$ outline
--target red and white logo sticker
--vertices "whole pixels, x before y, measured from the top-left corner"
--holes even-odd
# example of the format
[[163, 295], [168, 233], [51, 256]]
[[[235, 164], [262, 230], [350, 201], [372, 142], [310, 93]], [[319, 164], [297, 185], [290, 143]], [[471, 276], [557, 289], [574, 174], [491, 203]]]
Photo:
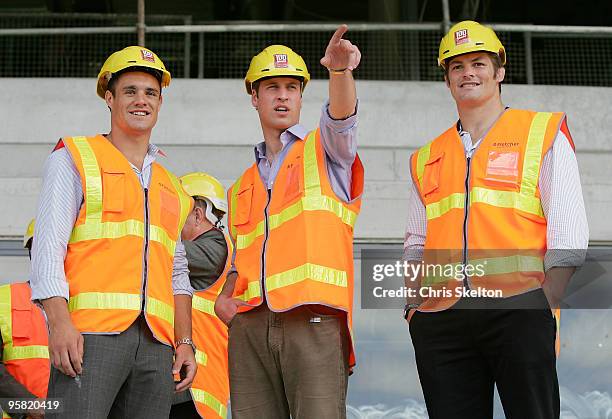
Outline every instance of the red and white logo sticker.
[[153, 54], [151, 51], [142, 49], [141, 51], [142, 59], [153, 63], [155, 62], [155, 59]]
[[456, 46], [459, 45], [470, 42], [469, 41], [468, 31], [467, 29], [463, 29], [455, 32], [454, 37]]
[[287, 54], [274, 54], [274, 64], [275, 68], [287, 68], [288, 66], [288, 59]]

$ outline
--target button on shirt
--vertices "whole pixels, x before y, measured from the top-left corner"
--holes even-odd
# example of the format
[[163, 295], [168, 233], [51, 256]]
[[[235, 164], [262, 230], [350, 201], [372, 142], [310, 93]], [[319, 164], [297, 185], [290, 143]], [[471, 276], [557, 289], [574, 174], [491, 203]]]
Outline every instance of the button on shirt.
[[[540, 191], [540, 198], [547, 225], [547, 250], [544, 261], [545, 271], [553, 267], [562, 267], [581, 266], [586, 256], [583, 249], [587, 249], [589, 233], [577, 162], [574, 151], [564, 133], [559, 131], [552, 146], [544, 156], [541, 165], [538, 184]], [[410, 182], [407, 226], [405, 234], [403, 259], [407, 261], [422, 260], [427, 227], [426, 210], [414, 181]], [[482, 138], [473, 143], [470, 134], [458, 125], [459, 134], [467, 157], [471, 158], [482, 142]]]
[[[43, 171], [43, 181], [36, 221], [32, 252], [32, 266], [30, 276], [33, 301], [59, 296], [69, 299], [69, 286], [65, 276], [64, 261], [71, 233], [84, 200], [80, 176], [70, 154], [64, 147], [55, 151], [47, 158]], [[184, 247], [179, 237], [175, 250], [172, 281], [174, 295], [180, 294], [193, 295], [193, 289], [190, 284], [188, 274], [188, 266]], [[131, 164], [132, 168], [137, 175], [144, 190], [149, 185], [152, 165], [160, 151], [155, 145], [150, 143], [141, 170]]]

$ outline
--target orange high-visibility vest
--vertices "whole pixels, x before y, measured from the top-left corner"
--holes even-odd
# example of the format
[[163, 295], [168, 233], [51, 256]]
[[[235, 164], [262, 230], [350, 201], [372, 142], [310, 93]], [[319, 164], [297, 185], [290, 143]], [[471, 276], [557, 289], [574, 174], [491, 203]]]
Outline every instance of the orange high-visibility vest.
[[160, 343], [172, 345], [174, 338], [174, 301], [171, 281], [176, 243], [192, 204], [192, 200], [183, 190], [178, 179], [158, 163], [153, 163], [149, 187], [144, 189], [125, 156], [104, 137], [100, 136], [63, 138], [56, 148], [64, 146], [70, 153], [81, 178], [84, 199], [69, 241], [65, 262], [65, 270], [70, 292], [68, 307], [75, 327], [82, 333], [119, 333], [127, 329], [142, 311], [153, 334]]
[[540, 167], [543, 157], [550, 148], [561, 128], [572, 143], [563, 113], [550, 113], [508, 109], [498, 120], [485, 137], [471, 159], [466, 159], [465, 151], [455, 125], [412, 155], [412, 176], [426, 209], [427, 225], [424, 264], [451, 266], [472, 265], [472, 271], [466, 280], [432, 269], [422, 280], [422, 285], [430, 290], [448, 289], [448, 294], [438, 294], [424, 299], [419, 311], [437, 311], [449, 308], [459, 299], [455, 291], [463, 289], [465, 280], [470, 289], [499, 290], [504, 298], [539, 288], [544, 280], [543, 256], [546, 250], [546, 220], [542, 209], [538, 184]]
[[[0, 331], [3, 343], [2, 352], [2, 362], [9, 373], [31, 393], [40, 398], [46, 398], [50, 372], [50, 366], [48, 348], [48, 333], [45, 319], [41, 309], [31, 302], [31, 290], [28, 283], [14, 283], [0, 286]], [[11, 417], [3, 412], [3, 418]]]
[[[271, 191], [262, 183], [256, 163], [248, 169], [244, 173], [228, 191], [229, 208], [228, 221], [236, 249], [235, 265], [238, 275], [233, 296], [244, 301], [250, 306], [240, 308], [241, 313], [261, 304], [263, 292], [271, 311], [283, 312], [304, 304], [320, 304], [346, 311], [350, 331], [352, 316], [353, 294], [353, 228], [360, 209], [363, 186], [363, 167], [357, 155], [352, 167], [351, 202], [345, 203], [333, 191], [327, 172], [325, 153], [318, 129], [309, 134], [306, 139], [293, 144], [282, 164]], [[354, 354], [351, 349], [350, 362], [354, 365]]]
[[199, 366], [191, 387], [191, 395], [200, 416], [205, 419], [218, 418], [226, 419], [227, 415], [227, 405], [229, 397], [228, 350], [228, 332], [227, 327], [216, 315], [214, 311], [214, 304], [225, 283], [227, 273], [231, 265], [231, 257], [233, 250], [229, 237], [225, 235], [228, 254], [224, 270], [217, 280], [208, 288], [194, 293], [192, 301], [192, 328], [193, 340], [196, 347], [196, 361]]

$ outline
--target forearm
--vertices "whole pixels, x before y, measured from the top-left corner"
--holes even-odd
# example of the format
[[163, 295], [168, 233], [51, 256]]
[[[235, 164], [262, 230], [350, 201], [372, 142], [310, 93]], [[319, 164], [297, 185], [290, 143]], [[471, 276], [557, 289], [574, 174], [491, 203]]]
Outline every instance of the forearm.
[[[343, 71], [341, 74], [336, 74], [330, 68], [329, 81], [329, 114], [334, 119], [344, 119], [349, 117], [355, 112], [357, 100], [355, 82], [353, 76], [352, 71], [348, 70]], [[343, 69], [335, 69], [339, 70]]]
[[568, 284], [576, 268], [574, 267], [555, 267], [548, 270], [545, 275], [545, 280], [542, 286], [544, 292], [552, 309], [558, 308], [564, 296]]
[[191, 309], [192, 305], [192, 297], [188, 295], [174, 295], [175, 311], [175, 341], [186, 337], [191, 338], [192, 334]]
[[62, 297], [52, 297], [42, 300], [41, 300], [47, 319], [49, 325], [50, 333], [52, 333], [59, 326], [68, 323], [72, 323], [66, 299]]
[[[406, 300], [407, 304], [415, 304], [420, 305], [423, 299], [420, 295], [421, 281], [421, 276], [419, 275], [411, 276], [413, 275], [406, 275], [404, 278], [405, 286], [408, 291]], [[411, 265], [418, 265], [421, 261], [406, 261]], [[417, 269], [409, 269], [409, 272], [417, 272]]]

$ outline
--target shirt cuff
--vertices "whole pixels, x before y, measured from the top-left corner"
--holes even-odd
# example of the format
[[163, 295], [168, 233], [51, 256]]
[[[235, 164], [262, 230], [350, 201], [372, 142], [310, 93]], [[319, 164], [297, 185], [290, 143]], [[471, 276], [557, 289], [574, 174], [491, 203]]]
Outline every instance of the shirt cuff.
[[544, 260], [544, 268], [545, 272], [554, 267], [579, 267], [584, 264], [586, 257], [587, 249], [547, 249]]
[[173, 275], [172, 282], [173, 295], [186, 295], [193, 296], [194, 290], [190, 283], [188, 273], [182, 273]]
[[44, 284], [40, 284], [39, 281], [34, 281], [30, 280], [30, 283], [32, 291], [31, 300], [40, 305], [40, 301], [46, 299], [54, 297], [62, 297], [69, 301], [69, 285], [64, 279], [54, 278], [56, 279], [45, 280]]
[[423, 248], [413, 248], [405, 247], [404, 250], [402, 258], [403, 261], [410, 262], [419, 261], [419, 262], [423, 260], [424, 250]]
[[354, 112], [353, 114], [346, 118], [340, 119], [333, 119], [329, 113], [329, 100], [327, 100], [323, 107], [323, 117], [322, 121], [328, 126], [332, 128], [338, 132], [342, 132], [347, 130], [351, 128], [356, 125], [357, 119], [357, 113], [359, 102], [359, 100], [357, 100]]

